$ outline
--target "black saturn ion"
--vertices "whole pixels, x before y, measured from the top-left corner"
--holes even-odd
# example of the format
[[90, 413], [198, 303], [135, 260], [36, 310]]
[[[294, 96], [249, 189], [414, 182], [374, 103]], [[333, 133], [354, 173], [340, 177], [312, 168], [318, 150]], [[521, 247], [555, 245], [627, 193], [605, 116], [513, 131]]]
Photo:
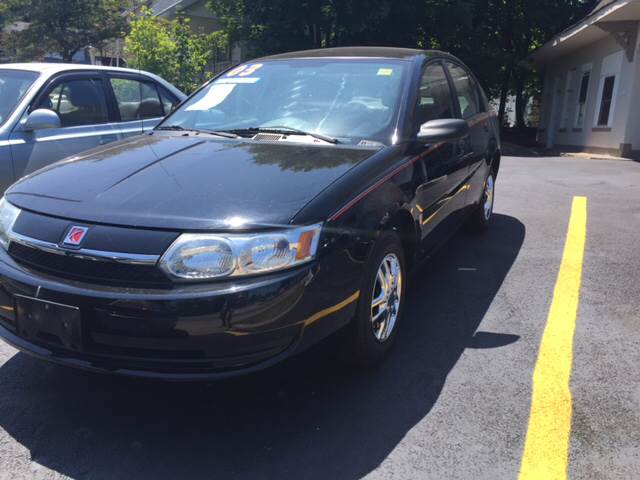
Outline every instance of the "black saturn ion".
[[0, 336], [20, 350], [52, 362], [96, 371], [174, 379], [213, 379], [254, 371], [282, 360], [344, 327], [349, 328], [351, 355], [364, 366], [380, 360], [392, 346], [402, 320], [408, 270], [446, 241], [463, 222], [482, 230], [490, 224], [500, 157], [498, 121], [473, 73], [455, 57], [443, 52], [385, 48], [339, 48], [283, 54], [252, 61], [222, 73], [187, 99], [151, 133], [105, 146], [48, 166], [13, 185], [0, 202]]

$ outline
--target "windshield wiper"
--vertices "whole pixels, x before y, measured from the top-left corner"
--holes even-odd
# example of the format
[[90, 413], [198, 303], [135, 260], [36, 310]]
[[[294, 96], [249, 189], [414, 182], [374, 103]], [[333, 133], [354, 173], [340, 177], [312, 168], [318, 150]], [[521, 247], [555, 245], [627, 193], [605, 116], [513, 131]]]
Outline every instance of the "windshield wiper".
[[232, 132], [216, 131], [206, 130], [202, 129], [186, 128], [179, 125], [170, 125], [166, 126], [160, 126], [156, 128], [156, 130], [175, 131], [185, 131], [198, 133], [202, 133], [214, 135], [226, 138], [239, 138], [239, 135]]
[[279, 133], [283, 134], [292, 133], [298, 135], [310, 136], [317, 139], [333, 144], [337, 144], [341, 142], [336, 138], [313, 132], [309, 132], [299, 129], [286, 126], [271, 126], [267, 127], [253, 127], [224, 131], [237, 134], [248, 133], [259, 133], [263, 132], [268, 133]]

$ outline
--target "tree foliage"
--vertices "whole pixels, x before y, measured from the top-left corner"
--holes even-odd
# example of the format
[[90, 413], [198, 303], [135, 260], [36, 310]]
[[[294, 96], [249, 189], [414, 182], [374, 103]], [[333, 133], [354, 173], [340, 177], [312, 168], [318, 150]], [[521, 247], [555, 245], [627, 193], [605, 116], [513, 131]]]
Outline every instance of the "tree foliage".
[[170, 20], [154, 17], [149, 9], [143, 8], [138, 14], [132, 17], [129, 32], [125, 39], [125, 52], [129, 66], [150, 71], [159, 75], [171, 82], [185, 92], [190, 92], [210, 77], [207, 66], [213, 57], [215, 50], [219, 48], [227, 48], [227, 34], [223, 32], [216, 32], [209, 34], [194, 33], [190, 27], [188, 18], [181, 14], [174, 20]]
[[595, 0], [311, 0], [208, 0], [208, 6], [218, 17], [224, 29], [234, 40], [243, 40], [250, 55], [261, 55], [301, 49], [354, 45], [381, 45], [443, 49], [456, 54], [473, 69], [492, 96], [501, 99], [500, 113], [502, 118], [507, 95], [515, 94], [518, 106], [518, 123], [524, 125], [524, 105], [531, 94], [539, 91], [540, 83], [536, 74], [522, 66], [522, 62], [531, 52], [557, 33], [584, 15], [595, 4]]
[[5, 16], [14, 21], [22, 21], [28, 24], [27, 28], [10, 33], [8, 40], [14, 47], [30, 56], [37, 54], [56, 53], [60, 54], [63, 60], [69, 62], [78, 51], [85, 47], [98, 44], [106, 40], [122, 36], [128, 27], [125, 12], [132, 6], [133, 0], [5, 0]]

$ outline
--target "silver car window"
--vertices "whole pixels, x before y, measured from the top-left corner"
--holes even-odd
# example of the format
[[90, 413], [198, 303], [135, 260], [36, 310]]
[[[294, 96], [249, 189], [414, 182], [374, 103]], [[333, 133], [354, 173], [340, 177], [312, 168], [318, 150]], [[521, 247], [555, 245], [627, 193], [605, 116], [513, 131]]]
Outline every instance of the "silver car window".
[[64, 81], [53, 88], [40, 102], [37, 108], [43, 108], [52, 110], [58, 113], [63, 127], [101, 124], [109, 122], [107, 104], [101, 81], [92, 79], [81, 79]]

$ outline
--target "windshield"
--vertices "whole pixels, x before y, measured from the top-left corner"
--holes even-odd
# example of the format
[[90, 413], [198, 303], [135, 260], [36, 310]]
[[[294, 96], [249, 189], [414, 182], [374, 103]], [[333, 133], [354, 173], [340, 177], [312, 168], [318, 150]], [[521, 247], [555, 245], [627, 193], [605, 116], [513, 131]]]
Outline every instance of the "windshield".
[[297, 59], [243, 64], [224, 74], [198, 92], [163, 122], [162, 127], [217, 131], [236, 131], [241, 134], [243, 129], [289, 128], [340, 139], [340, 143], [357, 143], [363, 140], [372, 140], [389, 144], [398, 108], [407, 62], [379, 59]]
[[1, 127], [29, 88], [38, 77], [39, 73], [25, 71], [0, 69], [0, 125]]

